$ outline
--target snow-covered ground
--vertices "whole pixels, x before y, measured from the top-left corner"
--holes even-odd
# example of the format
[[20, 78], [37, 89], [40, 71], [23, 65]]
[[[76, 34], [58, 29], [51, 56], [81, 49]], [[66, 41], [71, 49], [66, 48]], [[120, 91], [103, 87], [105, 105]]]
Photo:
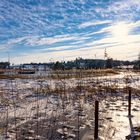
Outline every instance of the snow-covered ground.
[[[15, 132], [11, 133], [5, 128], [11, 129], [15, 129], [15, 127], [21, 127], [26, 123], [31, 121], [36, 122], [36, 118], [39, 122], [43, 119], [50, 119], [54, 116], [59, 119], [55, 119], [58, 121], [56, 133], [64, 133], [62, 128], [62, 124], [69, 125], [74, 128], [71, 131], [66, 129], [67, 135], [71, 136], [71, 140], [76, 140], [78, 134], [76, 129], [78, 129], [79, 127], [80, 139], [84, 140], [88, 137], [93, 138], [94, 126], [94, 102], [97, 95], [92, 97], [88, 96], [84, 93], [68, 93], [68, 92], [60, 94], [54, 93], [49, 93], [45, 94], [45, 92], [41, 93], [43, 90], [41, 89], [48, 89], [46, 88], [54, 89], [61, 86], [66, 89], [73, 88], [80, 84], [81, 85], [93, 87], [100, 86], [105, 86], [110, 87], [114, 86], [118, 88], [117, 93], [117, 97], [113, 100], [109, 97], [104, 99], [101, 97], [99, 98], [100, 102], [100, 110], [99, 133], [100, 139], [109, 140], [125, 140], [126, 136], [130, 135], [130, 126], [140, 126], [140, 120], [139, 122], [140, 112], [140, 105], [139, 96], [132, 98], [132, 113], [133, 117], [128, 117], [127, 105], [128, 103], [126, 94], [123, 93], [122, 87], [129, 86], [140, 90], [140, 75], [133, 73], [121, 73], [117, 75], [97, 77], [91, 77], [79, 79], [74, 79], [76, 78], [61, 80], [51, 79], [47, 80], [43, 79], [13, 79], [15, 80], [7, 79], [0, 79], [0, 121], [0, 130], [1, 136], [4, 139], [6, 133], [9, 137], [9, 140], [15, 139]], [[79, 117], [79, 125], [77, 123], [79, 108], [82, 108]], [[4, 127], [2, 123], [6, 123], [9, 125]], [[40, 138], [41, 140], [45, 139], [45, 135], [44, 137]], [[38, 114], [46, 114], [41, 116], [40, 115], [36, 116]], [[61, 119], [65, 117], [65, 121]], [[10, 120], [14, 120], [11, 123]], [[108, 93], [109, 96], [112, 95]]]

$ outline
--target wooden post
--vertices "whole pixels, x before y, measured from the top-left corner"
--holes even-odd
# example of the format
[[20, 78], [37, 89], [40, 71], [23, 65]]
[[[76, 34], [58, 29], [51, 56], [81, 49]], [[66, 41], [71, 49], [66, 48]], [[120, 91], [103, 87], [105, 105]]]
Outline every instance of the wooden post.
[[128, 115], [131, 116], [131, 89], [129, 89], [128, 104]]
[[98, 138], [98, 120], [99, 106], [99, 101], [95, 101], [95, 122], [94, 135], [94, 139], [97, 140]]

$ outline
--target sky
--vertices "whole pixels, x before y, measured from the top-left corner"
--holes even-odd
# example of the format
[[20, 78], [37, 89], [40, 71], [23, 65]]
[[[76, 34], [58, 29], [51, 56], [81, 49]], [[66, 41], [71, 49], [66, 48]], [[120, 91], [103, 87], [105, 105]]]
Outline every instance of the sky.
[[8, 55], [10, 59], [10, 62], [15, 64], [35, 62], [41, 62], [62, 61], [73, 60], [78, 57], [94, 59], [104, 59], [105, 48], [108, 55], [108, 57], [119, 60], [136, 60], [140, 51], [140, 0], [0, 0], [0, 61], [8, 61]]

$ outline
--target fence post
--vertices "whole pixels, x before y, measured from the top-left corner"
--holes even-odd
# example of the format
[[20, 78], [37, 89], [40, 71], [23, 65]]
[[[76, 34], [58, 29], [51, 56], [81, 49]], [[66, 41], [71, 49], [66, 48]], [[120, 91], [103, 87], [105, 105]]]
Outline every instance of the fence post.
[[131, 116], [131, 89], [129, 87], [129, 91], [128, 102], [128, 116]]
[[98, 138], [98, 121], [99, 107], [99, 101], [95, 101], [95, 122], [94, 135], [94, 139], [97, 140]]

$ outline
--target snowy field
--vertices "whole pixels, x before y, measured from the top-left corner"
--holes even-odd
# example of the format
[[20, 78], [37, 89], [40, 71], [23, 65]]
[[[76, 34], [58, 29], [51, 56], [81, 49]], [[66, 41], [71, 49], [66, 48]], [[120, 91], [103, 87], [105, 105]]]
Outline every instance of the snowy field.
[[[140, 82], [140, 73], [122, 72], [119, 74], [110, 76], [90, 77], [86, 78], [56, 79], [31, 79], [1, 79], [0, 82], [0, 139], [3, 140], [59, 140], [63, 139], [68, 140], [90, 140], [94, 139], [94, 104], [95, 100], [99, 100], [99, 139], [104, 140], [117, 140], [134, 139], [131, 137], [135, 137], [140, 133], [133, 128], [140, 127]], [[132, 95], [132, 117], [128, 116], [128, 87], [131, 87]]]

